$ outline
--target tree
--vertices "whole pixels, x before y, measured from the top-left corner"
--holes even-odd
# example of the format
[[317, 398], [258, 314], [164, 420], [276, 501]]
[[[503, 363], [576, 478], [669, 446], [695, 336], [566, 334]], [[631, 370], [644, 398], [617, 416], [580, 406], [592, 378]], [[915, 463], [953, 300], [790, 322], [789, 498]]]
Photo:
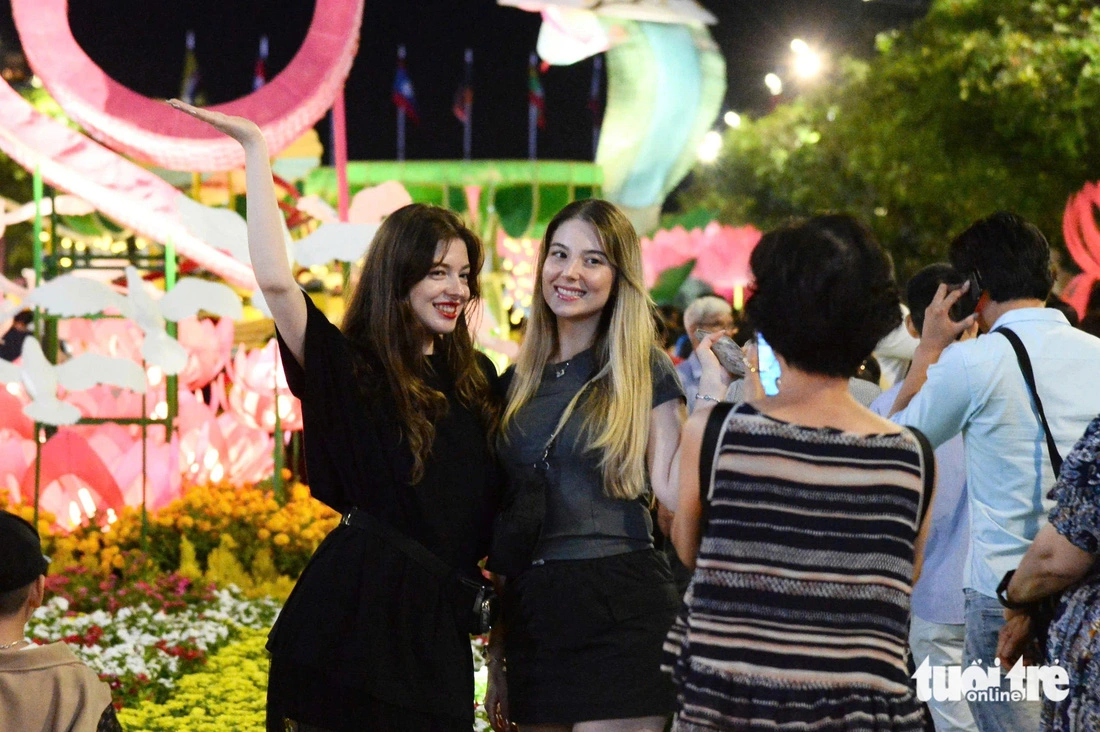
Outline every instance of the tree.
[[949, 239], [973, 221], [999, 209], [1013, 210], [1038, 224], [1054, 242], [1061, 239], [1061, 217], [1067, 197], [1100, 172], [1100, 9], [1085, 0], [936, 0], [926, 17], [906, 30], [879, 35], [876, 55], [869, 61], [843, 59], [829, 83], [727, 133], [722, 157], [716, 165], [698, 169], [693, 183], [681, 196], [681, 206], [714, 208], [722, 221], [772, 227], [793, 216], [804, 216], [826, 210], [846, 210], [866, 220], [894, 256], [901, 278], [924, 264], [944, 257]]

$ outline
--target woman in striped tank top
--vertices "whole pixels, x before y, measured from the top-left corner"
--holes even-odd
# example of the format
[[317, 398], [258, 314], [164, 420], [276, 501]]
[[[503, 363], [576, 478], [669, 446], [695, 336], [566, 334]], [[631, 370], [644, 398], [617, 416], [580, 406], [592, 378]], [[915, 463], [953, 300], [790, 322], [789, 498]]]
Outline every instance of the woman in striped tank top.
[[[683, 611], [666, 642], [666, 659], [679, 688], [675, 730], [922, 730], [922, 707], [911, 691], [907, 663], [909, 603], [925, 530], [922, 507], [930, 503], [935, 468], [923, 438], [871, 413], [850, 396], [846, 379], [899, 320], [898, 295], [887, 258], [864, 226], [847, 216], [825, 216], [766, 234], [750, 258], [756, 286], [745, 310], [754, 329], [772, 348], [781, 373], [777, 384], [760, 381], [768, 367], [757, 347], [748, 348], [749, 378], [746, 403], [696, 411], [685, 428], [679, 509], [672, 531], [680, 559], [696, 569]], [[699, 393], [715, 398], [724, 393], [724, 379], [707, 339], [698, 351], [705, 370]]]

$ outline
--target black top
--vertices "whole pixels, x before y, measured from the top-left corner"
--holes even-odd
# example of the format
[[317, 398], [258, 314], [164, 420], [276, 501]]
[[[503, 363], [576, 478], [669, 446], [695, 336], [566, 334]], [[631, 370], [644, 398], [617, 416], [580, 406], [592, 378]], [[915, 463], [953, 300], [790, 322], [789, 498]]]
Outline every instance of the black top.
[[[356, 506], [414, 538], [451, 565], [476, 577], [478, 562], [487, 554], [492, 518], [498, 503], [498, 475], [480, 419], [456, 399], [453, 379], [442, 356], [429, 356], [429, 385], [448, 396], [448, 413], [435, 424], [436, 435], [421, 483], [408, 486], [413, 457], [401, 439], [394, 400], [385, 388], [381, 397], [366, 398], [359, 386], [349, 341], [305, 296], [308, 313], [305, 340], [305, 369], [300, 367], [280, 337], [280, 350], [290, 390], [302, 401], [306, 458], [312, 495], [341, 513]], [[268, 650], [294, 663], [342, 676], [342, 685], [362, 690], [388, 703], [472, 720], [474, 691], [469, 637], [457, 623], [455, 606], [439, 580], [380, 537], [362, 528], [339, 526], [325, 539], [302, 574], [269, 637]], [[491, 361], [478, 353], [479, 363], [499, 395], [499, 381]]]
[[[610, 499], [604, 492], [601, 452], [587, 450], [583, 427], [584, 419], [583, 408], [574, 410], [555, 444], [550, 458], [553, 469], [547, 499], [546, 517], [535, 558], [549, 560], [598, 558], [650, 548], [653, 544], [648, 492], [637, 500]], [[513, 485], [518, 485], [541, 456], [567, 405], [598, 369], [594, 348], [589, 348], [566, 361], [547, 365], [536, 393], [516, 415], [507, 432], [498, 443], [503, 468]], [[657, 348], [653, 348], [651, 358], [652, 384], [652, 404], [654, 408], [674, 399], [683, 399], [683, 390], [669, 358]], [[515, 372], [512, 366], [503, 377], [503, 384], [509, 385]]]

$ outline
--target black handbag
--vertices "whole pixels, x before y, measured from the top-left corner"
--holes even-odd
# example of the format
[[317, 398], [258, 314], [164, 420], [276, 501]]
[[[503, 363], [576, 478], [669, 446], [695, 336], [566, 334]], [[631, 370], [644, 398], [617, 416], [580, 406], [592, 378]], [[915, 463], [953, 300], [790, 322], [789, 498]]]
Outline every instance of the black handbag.
[[473, 579], [453, 568], [420, 543], [366, 512], [354, 508], [342, 516], [341, 524], [374, 532], [400, 550], [442, 581], [445, 589], [454, 602], [456, 622], [459, 628], [464, 628], [470, 635], [482, 635], [489, 632], [499, 613], [499, 602], [492, 584], [483, 578]]
[[524, 476], [506, 489], [501, 508], [493, 522], [488, 567], [494, 573], [514, 578], [531, 565], [542, 535], [546, 512], [548, 489], [558, 479], [553, 453], [558, 437], [566, 424], [582, 392], [592, 382], [588, 381], [580, 390], [563, 412], [540, 458], [528, 468]]
[[[991, 331], [995, 333], [999, 333], [1008, 339], [1016, 355], [1018, 363], [1035, 405], [1047, 442], [1050, 463], [1056, 479], [1060, 473], [1063, 461], [1045, 415], [1044, 408], [1038, 393], [1032, 365], [1026, 349], [1017, 334], [1004, 326]], [[1050, 627], [1064, 592], [1056, 592], [1028, 605], [1027, 612], [1031, 619], [1031, 631], [1038, 641], [1040, 650], [1045, 652]], [[999, 599], [1005, 604], [1004, 594], [1015, 570], [1011, 570], [1002, 580], [998, 590]]]

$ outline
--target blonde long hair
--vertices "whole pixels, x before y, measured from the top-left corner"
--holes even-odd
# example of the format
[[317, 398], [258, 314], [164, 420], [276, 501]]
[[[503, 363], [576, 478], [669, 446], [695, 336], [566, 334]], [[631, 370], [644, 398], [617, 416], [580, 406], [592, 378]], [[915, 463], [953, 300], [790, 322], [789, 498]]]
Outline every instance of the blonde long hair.
[[616, 274], [609, 300], [603, 311], [595, 342], [596, 373], [590, 386], [574, 396], [563, 416], [563, 421], [579, 406], [584, 416], [582, 435], [586, 450], [599, 450], [605, 495], [618, 499], [635, 499], [647, 492], [646, 457], [652, 402], [652, 351], [656, 336], [653, 304], [643, 283], [640, 244], [633, 226], [615, 206], [600, 199], [577, 201], [563, 208], [550, 222], [540, 248], [530, 320], [509, 392], [501, 429], [506, 433], [519, 411], [534, 397], [549, 359], [558, 351], [559, 341], [556, 319], [545, 299], [542, 288], [542, 273], [556, 230], [567, 220], [580, 220], [592, 225]]

